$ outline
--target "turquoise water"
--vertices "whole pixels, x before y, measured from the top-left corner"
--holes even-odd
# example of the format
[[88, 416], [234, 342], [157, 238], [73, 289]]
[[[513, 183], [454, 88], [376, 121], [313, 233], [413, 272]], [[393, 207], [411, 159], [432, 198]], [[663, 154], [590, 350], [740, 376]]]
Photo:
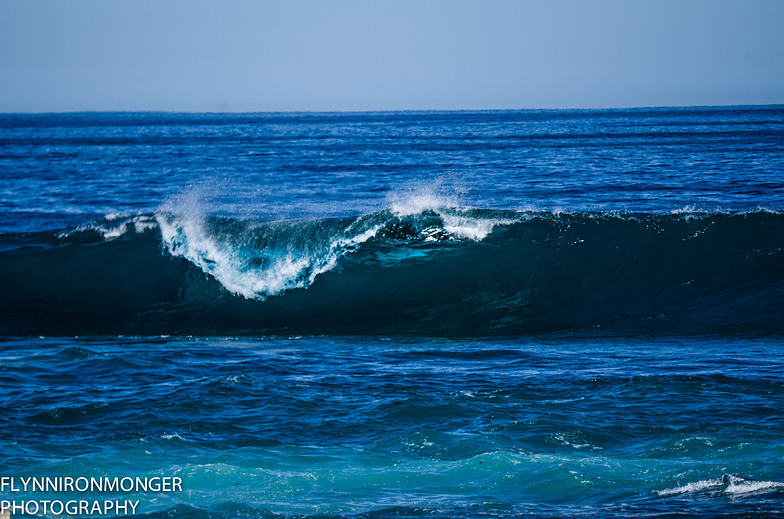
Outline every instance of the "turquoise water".
[[771, 339], [563, 337], [471, 341], [346, 338], [183, 339], [70, 339], [6, 340], [3, 345], [4, 430], [16, 439], [4, 444], [5, 473], [28, 476], [177, 476], [183, 478], [183, 492], [122, 494], [118, 497], [138, 499], [140, 510], [154, 517], [233, 516], [235, 508], [255, 516], [286, 515], [475, 516], [543, 515], [632, 516], [682, 511], [708, 516], [739, 511], [778, 514], [784, 492], [784, 446], [780, 426], [784, 406], [782, 344]]

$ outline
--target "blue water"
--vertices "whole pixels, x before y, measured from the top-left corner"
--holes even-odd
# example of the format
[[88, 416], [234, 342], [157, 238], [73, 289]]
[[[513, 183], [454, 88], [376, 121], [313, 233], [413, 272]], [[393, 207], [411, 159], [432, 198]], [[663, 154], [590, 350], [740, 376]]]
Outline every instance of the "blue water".
[[[184, 491], [89, 495], [97, 499], [135, 499], [144, 517], [776, 517], [784, 511], [784, 107], [736, 107], [635, 110], [293, 114], [0, 114], [0, 477], [181, 477]], [[1, 499], [83, 498], [85, 494], [5, 493]]]

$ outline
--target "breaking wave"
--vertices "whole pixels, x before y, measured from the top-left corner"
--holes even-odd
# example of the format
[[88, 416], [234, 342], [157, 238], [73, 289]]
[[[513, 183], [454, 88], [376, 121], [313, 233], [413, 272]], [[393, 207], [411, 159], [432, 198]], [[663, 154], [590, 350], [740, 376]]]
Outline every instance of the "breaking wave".
[[319, 333], [443, 336], [518, 335], [555, 332], [686, 333], [784, 332], [784, 215], [775, 212], [646, 214], [634, 213], [498, 211], [437, 204], [430, 200], [413, 200], [361, 217], [276, 221], [260, 221], [163, 210], [153, 214], [109, 217], [80, 227], [52, 232], [0, 234], [1, 332], [7, 334], [198, 334]]
[[775, 491], [784, 489], [784, 483], [776, 481], [758, 481], [746, 479], [732, 474], [726, 474], [721, 477], [703, 480], [686, 484], [681, 486], [657, 491], [657, 495], [664, 496], [707, 492], [734, 495]]

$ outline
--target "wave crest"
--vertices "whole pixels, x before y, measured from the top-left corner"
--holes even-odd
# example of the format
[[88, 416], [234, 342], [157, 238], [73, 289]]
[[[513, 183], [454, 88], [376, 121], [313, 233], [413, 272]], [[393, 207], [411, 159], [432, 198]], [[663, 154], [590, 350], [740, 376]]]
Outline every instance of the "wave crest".
[[[262, 301], [290, 290], [309, 287], [318, 276], [335, 268], [339, 259], [382, 232], [385, 236], [400, 238], [404, 241], [434, 242], [448, 240], [482, 241], [499, 225], [508, 225], [519, 221], [514, 218], [500, 218], [496, 215], [472, 209], [440, 205], [440, 199], [427, 198], [418, 201], [414, 199], [405, 210], [398, 207], [353, 219], [300, 220], [268, 222], [255, 222], [208, 217], [197, 211], [174, 212], [162, 211], [155, 215], [164, 246], [172, 256], [184, 258], [220, 282], [223, 287], [233, 294]], [[102, 233], [107, 239], [114, 237], [123, 226], [111, 222]], [[137, 220], [126, 222], [126, 227]]]
[[198, 212], [162, 210], [158, 214], [110, 218], [65, 232], [0, 235], [0, 330], [9, 333], [138, 333], [142, 334], [327, 333], [457, 335], [511, 335], [573, 331], [668, 333], [784, 333], [784, 215], [775, 212], [651, 214], [520, 212], [437, 206], [408, 215], [388, 209], [359, 217], [314, 220], [258, 221], [202, 215]]
[[314, 226], [311, 222], [276, 222], [263, 224], [211, 219], [200, 215], [160, 213], [156, 217], [164, 246], [172, 256], [183, 257], [220, 282], [229, 292], [250, 299], [262, 300], [296, 288], [305, 288], [314, 282], [317, 276], [334, 268], [339, 258], [376, 234], [380, 226], [368, 227], [352, 224], [344, 228], [340, 222], [322, 222]]
[[657, 491], [657, 495], [664, 496], [703, 492], [717, 492], [732, 495], [739, 495], [752, 493], [773, 491], [781, 489], [784, 489], [784, 483], [776, 481], [758, 481], [746, 479], [732, 474], [726, 474], [721, 477], [698, 481], [672, 488]]

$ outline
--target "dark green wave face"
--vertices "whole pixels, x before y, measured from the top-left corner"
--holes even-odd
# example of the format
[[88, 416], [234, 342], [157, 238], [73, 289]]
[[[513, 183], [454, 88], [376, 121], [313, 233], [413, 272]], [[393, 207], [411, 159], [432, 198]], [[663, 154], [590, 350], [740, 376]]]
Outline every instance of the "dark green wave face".
[[3, 234], [0, 261], [3, 290], [1, 331], [13, 334], [109, 333], [185, 334], [329, 333], [373, 335], [509, 336], [568, 331], [666, 334], [670, 333], [784, 333], [784, 215], [775, 212], [654, 214], [577, 212], [573, 213], [500, 211], [437, 206], [425, 208], [387, 210], [356, 218], [265, 222], [162, 212], [152, 215], [105, 220], [57, 233]]

